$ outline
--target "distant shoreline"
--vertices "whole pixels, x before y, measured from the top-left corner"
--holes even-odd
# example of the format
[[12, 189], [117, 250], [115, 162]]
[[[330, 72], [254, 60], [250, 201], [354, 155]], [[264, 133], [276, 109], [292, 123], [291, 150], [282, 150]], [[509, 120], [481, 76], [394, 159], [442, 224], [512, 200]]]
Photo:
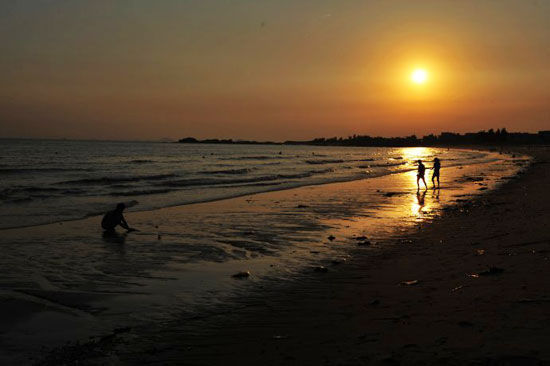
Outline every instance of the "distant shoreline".
[[492, 146], [543, 145], [550, 144], [550, 131], [539, 131], [538, 133], [516, 132], [507, 132], [505, 128], [501, 129], [475, 132], [462, 134], [450, 132], [443, 132], [438, 135], [431, 134], [420, 138], [414, 135], [403, 137], [373, 137], [366, 135], [355, 135], [344, 138], [340, 137], [324, 138], [318, 138], [311, 140], [299, 141], [289, 140], [282, 142], [226, 139], [209, 139], [199, 140], [193, 137], [188, 137], [177, 140], [177, 143], [196, 144], [225, 144], [248, 145], [292, 145], [358, 147], [443, 147], [470, 146]]
[[356, 135], [345, 137], [322, 137], [309, 140], [263, 141], [239, 139], [210, 138], [201, 140], [193, 137], [187, 137], [179, 139], [168, 138], [124, 140], [113, 139], [75, 138], [51, 137], [0, 137], [0, 141], [5, 140], [28, 140], [61, 141], [133, 143], [169, 143], [247, 145], [275, 145], [279, 146], [290, 145], [359, 147], [431, 147], [490, 146], [512, 146], [531, 145], [535, 146], [550, 145], [550, 130], [539, 131], [535, 133], [527, 132], [509, 132], [505, 128], [501, 129], [473, 132], [468, 132], [463, 134], [452, 132], [443, 132], [438, 135], [430, 134], [419, 138], [415, 135], [400, 137], [388, 137], [361, 135]]

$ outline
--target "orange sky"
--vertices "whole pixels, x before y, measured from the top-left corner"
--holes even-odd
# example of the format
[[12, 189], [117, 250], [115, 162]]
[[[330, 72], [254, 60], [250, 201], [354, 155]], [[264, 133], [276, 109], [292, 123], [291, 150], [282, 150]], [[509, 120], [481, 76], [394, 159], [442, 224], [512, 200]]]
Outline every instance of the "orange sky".
[[[139, 1], [74, 1], [0, 2], [0, 38], [3, 48], [0, 64], [0, 137], [43, 137], [129, 139], [179, 138], [183, 136], [279, 140], [362, 134], [389, 136], [475, 130], [504, 127], [512, 131], [536, 131], [550, 128], [550, 1], [521, 0], [347, 1], [309, 0], [259, 1], [255, 0]], [[429, 81], [421, 86], [410, 83], [410, 74], [415, 67], [424, 67], [429, 73]]]

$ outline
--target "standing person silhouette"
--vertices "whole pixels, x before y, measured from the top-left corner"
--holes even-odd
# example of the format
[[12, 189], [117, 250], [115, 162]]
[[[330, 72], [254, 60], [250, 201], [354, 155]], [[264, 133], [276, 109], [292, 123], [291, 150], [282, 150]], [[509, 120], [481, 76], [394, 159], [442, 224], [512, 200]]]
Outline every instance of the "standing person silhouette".
[[420, 185], [419, 183], [421, 179], [423, 181], [425, 186], [425, 190], [427, 190], [427, 185], [424, 177], [425, 173], [425, 167], [421, 160], [418, 160], [417, 182], [417, 193], [420, 189]]
[[119, 225], [128, 231], [128, 232], [133, 231], [137, 231], [137, 230], [129, 227], [123, 215], [123, 211], [126, 207], [124, 203], [119, 203], [114, 210], [107, 212], [104, 216], [101, 223], [102, 228], [107, 232], [114, 232], [115, 227]]
[[439, 189], [440, 183], [440, 170], [441, 166], [440, 161], [437, 157], [435, 158], [434, 159], [433, 171], [432, 180], [431, 178], [434, 190], [435, 188], [435, 183], [434, 179], [437, 178], [437, 186]]

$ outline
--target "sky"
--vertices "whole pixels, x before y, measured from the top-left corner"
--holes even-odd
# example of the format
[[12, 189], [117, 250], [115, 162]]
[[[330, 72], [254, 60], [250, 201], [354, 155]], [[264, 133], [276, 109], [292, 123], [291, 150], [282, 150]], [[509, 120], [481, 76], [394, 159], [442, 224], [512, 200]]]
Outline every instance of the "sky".
[[[182, 137], [251, 139], [280, 141], [360, 134], [376, 136], [422, 135], [447, 131], [465, 132], [494, 128], [533, 132], [550, 129], [550, 4], [548, 0], [264, 0], [108, 0], [40, 0], [28, 1], [4, 0], [0, 4], [0, 137], [16, 137], [145, 140]], [[429, 79], [423, 84], [412, 83], [410, 75], [417, 67], [426, 71]]]

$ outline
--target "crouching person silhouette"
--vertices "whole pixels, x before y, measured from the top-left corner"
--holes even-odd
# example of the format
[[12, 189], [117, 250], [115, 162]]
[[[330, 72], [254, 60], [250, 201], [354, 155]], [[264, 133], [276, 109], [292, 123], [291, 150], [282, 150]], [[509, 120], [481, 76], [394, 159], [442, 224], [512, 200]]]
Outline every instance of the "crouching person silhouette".
[[137, 229], [130, 228], [123, 215], [123, 212], [126, 207], [124, 203], [119, 203], [114, 210], [107, 212], [104, 216], [101, 223], [102, 228], [107, 232], [111, 232], [111, 233], [115, 231], [115, 227], [119, 225], [125, 229], [129, 232], [133, 231], [137, 231]]

